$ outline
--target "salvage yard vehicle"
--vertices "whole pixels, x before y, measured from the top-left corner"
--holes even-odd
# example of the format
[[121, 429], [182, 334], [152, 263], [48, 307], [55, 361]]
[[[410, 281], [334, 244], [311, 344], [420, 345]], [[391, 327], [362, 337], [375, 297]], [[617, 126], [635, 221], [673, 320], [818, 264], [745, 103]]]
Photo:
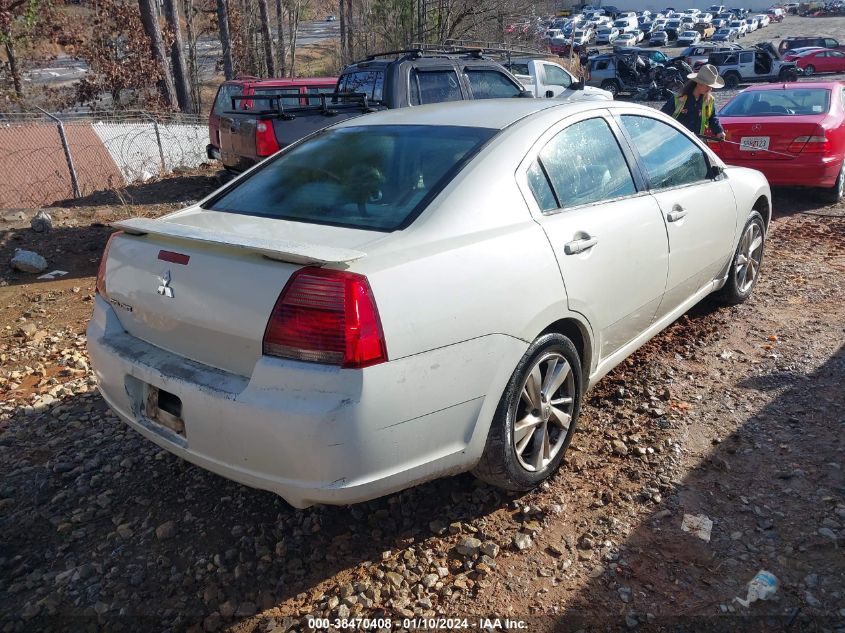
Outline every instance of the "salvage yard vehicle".
[[225, 168], [233, 172], [244, 171], [289, 144], [344, 118], [356, 117], [377, 109], [406, 107], [438, 102], [508, 97], [532, 97], [514, 77], [498, 63], [478, 52], [453, 52], [414, 49], [371, 56], [344, 68], [333, 92], [358, 96], [346, 98], [334, 96], [320, 100], [311, 97], [308, 104], [295, 107], [271, 93], [254, 99], [254, 107], [247, 112], [238, 106], [242, 99], [234, 96], [236, 108], [224, 112], [220, 117], [221, 161]]
[[[322, 77], [318, 78], [270, 79], [241, 79], [224, 81], [218, 88], [209, 117], [209, 143], [206, 149], [207, 155], [210, 159], [221, 160], [221, 143], [220, 126], [221, 118], [232, 106], [232, 98], [238, 96], [266, 95], [270, 93], [279, 95], [287, 105], [307, 104], [307, 96], [334, 92], [337, 79], [336, 77]], [[255, 102], [245, 100], [239, 103], [240, 108], [247, 109], [253, 107]]]
[[708, 59], [708, 63], [716, 66], [720, 74], [724, 79], [727, 88], [736, 88], [741, 82], [760, 81], [796, 81], [799, 73], [795, 62], [788, 62], [781, 59], [770, 43], [759, 44], [753, 49], [717, 52], [711, 53]]
[[842, 83], [832, 81], [752, 86], [741, 92], [723, 107], [719, 114], [719, 119], [731, 143], [715, 143], [712, 148], [728, 163], [752, 168], [763, 172], [772, 185], [814, 187], [819, 189], [822, 196], [828, 203], [840, 202], [845, 190], [845, 104]]
[[845, 52], [836, 50], [822, 49], [811, 49], [795, 56], [794, 60], [798, 68], [804, 75], [809, 76], [819, 73], [838, 73], [845, 72]]
[[87, 339], [96, 379], [107, 404], [132, 428], [171, 453], [230, 479], [277, 493], [293, 505], [358, 503], [438, 477], [471, 470], [484, 481], [511, 491], [530, 490], [558, 470], [575, 430], [585, 390], [712, 291], [733, 304], [748, 299], [758, 279], [771, 207], [769, 184], [759, 172], [726, 165], [687, 129], [655, 109], [626, 103], [504, 99], [394, 109], [343, 121], [290, 146], [195, 205], [157, 219], [120, 220], [102, 258]]
[[607, 100], [613, 100], [613, 95], [608, 92], [595, 87], [587, 86], [559, 64], [545, 59], [539, 59], [531, 57], [521, 57], [510, 56], [500, 62], [521, 83], [524, 89], [530, 91], [536, 98], [558, 98], [568, 100], [592, 99]]

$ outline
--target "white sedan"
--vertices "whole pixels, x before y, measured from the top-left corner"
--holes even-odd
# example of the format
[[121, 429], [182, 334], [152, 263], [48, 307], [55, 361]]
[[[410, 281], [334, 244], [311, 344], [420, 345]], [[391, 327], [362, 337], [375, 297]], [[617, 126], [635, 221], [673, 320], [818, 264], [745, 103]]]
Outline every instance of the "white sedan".
[[701, 41], [701, 35], [696, 31], [685, 31], [680, 34], [677, 42], [679, 46], [691, 46]]
[[358, 503], [437, 477], [471, 470], [484, 480], [508, 490], [529, 490], [557, 471], [573, 435], [585, 391], [657, 333], [715, 290], [731, 304], [748, 299], [758, 278], [772, 205], [768, 181], [758, 171], [727, 166], [690, 132], [656, 109], [629, 103], [512, 99], [463, 102], [390, 110], [340, 122], [280, 151], [199, 203], [158, 219], [118, 221], [101, 262], [93, 315], [86, 334], [100, 393], [121, 419], [151, 441], [186, 460], [244, 484], [276, 492], [293, 505]]

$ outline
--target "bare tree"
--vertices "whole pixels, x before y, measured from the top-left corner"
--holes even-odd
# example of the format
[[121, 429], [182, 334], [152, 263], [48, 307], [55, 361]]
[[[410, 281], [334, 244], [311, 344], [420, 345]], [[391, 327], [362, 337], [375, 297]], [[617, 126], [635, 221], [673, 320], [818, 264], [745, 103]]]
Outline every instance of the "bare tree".
[[198, 70], [197, 57], [197, 37], [194, 26], [194, 9], [193, 0], [187, 0], [185, 13], [186, 19], [186, 29], [188, 41], [188, 70], [190, 79], [192, 102], [192, 111], [196, 113], [200, 113], [200, 94]]
[[276, 0], [276, 9], [277, 27], [278, 41], [277, 45], [278, 57], [278, 69], [280, 77], [284, 77], [286, 73], [286, 56], [284, 26], [284, 8], [282, 0]]
[[223, 53], [224, 74], [226, 80], [234, 79], [234, 66], [232, 54], [232, 45], [229, 27], [229, 23], [227, 5], [227, 0], [216, 0], [217, 13], [219, 34]]
[[289, 22], [290, 60], [289, 71], [289, 77], [296, 77], [296, 47], [298, 32], [298, 28], [301, 14], [302, 4], [302, 0], [291, 0], [288, 10]]
[[18, 44], [24, 44], [29, 37], [30, 31], [35, 24], [40, 10], [40, 0], [0, 0], [0, 43], [4, 48], [8, 62], [9, 71], [12, 81], [15, 96], [19, 99], [23, 99], [23, 91], [20, 65], [18, 58]]
[[272, 77], [276, 75], [275, 62], [273, 52], [273, 43], [271, 34], [269, 14], [267, 0], [258, 0], [260, 16], [262, 36], [268, 76]]
[[179, 107], [182, 112], [190, 112], [191, 108], [191, 94], [184, 54], [182, 33], [178, 0], [163, 0], [164, 15], [173, 38], [171, 45], [171, 61], [177, 99]]
[[139, 0], [139, 8], [142, 24], [149, 40], [152, 56], [161, 70], [159, 82], [159, 89], [166, 105], [173, 109], [178, 107], [175, 88], [169, 66], [160, 24], [158, 18], [154, 0]]
[[340, 60], [342, 65], [348, 63], [348, 53], [346, 49], [346, 25], [347, 19], [345, 13], [345, 5], [344, 0], [339, 0], [338, 5], [339, 17], [340, 43]]

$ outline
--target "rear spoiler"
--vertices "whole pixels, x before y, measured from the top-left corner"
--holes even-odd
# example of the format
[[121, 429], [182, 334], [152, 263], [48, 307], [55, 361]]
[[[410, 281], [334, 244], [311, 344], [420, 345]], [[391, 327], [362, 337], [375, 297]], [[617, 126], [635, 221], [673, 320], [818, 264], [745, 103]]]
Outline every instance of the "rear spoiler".
[[271, 259], [299, 264], [325, 264], [349, 262], [365, 257], [366, 253], [355, 250], [289, 240], [268, 239], [221, 232], [203, 228], [185, 225], [159, 219], [134, 218], [110, 223], [114, 227], [120, 229], [131, 235], [153, 235], [203, 243], [220, 245], [229, 248], [241, 249], [260, 254]]

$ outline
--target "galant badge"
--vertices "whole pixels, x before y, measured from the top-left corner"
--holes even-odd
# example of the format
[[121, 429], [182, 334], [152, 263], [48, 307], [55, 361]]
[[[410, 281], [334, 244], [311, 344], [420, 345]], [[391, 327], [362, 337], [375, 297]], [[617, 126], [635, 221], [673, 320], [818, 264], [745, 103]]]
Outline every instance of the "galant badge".
[[157, 293], [164, 296], [169, 298], [173, 298], [174, 296], [173, 290], [170, 286], [171, 278], [171, 274], [168, 269], [159, 279], [161, 285], [158, 286]]

